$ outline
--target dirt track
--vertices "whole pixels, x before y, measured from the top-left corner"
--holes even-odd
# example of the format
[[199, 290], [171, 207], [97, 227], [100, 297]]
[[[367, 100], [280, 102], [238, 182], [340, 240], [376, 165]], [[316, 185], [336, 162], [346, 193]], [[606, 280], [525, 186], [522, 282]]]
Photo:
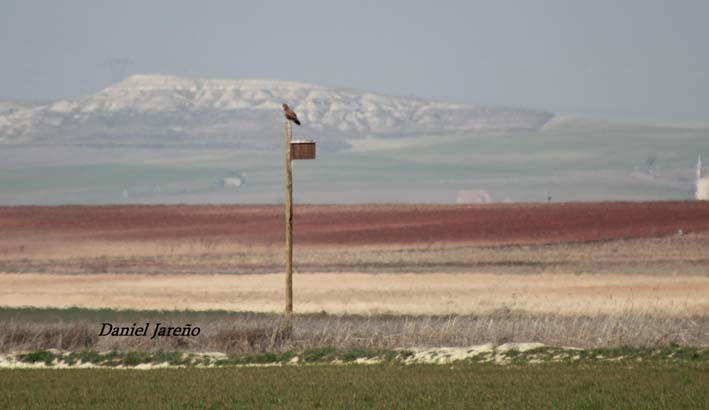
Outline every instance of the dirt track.
[[[685, 233], [709, 231], [709, 202], [637, 202], [467, 205], [461, 206], [399, 205], [324, 206], [297, 206], [295, 210], [294, 240], [300, 245], [343, 245], [414, 244], [441, 242], [462, 242], [480, 244], [533, 244], [668, 235], [681, 230]], [[258, 245], [280, 245], [283, 240], [283, 210], [281, 206], [110, 206], [0, 207], [0, 226], [5, 242], [30, 237], [72, 241], [93, 240], [162, 240], [217, 237], [228, 241]]]

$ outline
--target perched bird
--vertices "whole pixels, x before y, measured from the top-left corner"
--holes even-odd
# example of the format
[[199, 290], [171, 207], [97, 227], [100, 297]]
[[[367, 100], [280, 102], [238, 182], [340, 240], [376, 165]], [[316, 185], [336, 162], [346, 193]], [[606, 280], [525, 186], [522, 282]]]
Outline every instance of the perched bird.
[[284, 114], [286, 119], [295, 123], [300, 126], [301, 124], [297, 117], [296, 113], [286, 104], [284, 103], [281, 105], [283, 106]]

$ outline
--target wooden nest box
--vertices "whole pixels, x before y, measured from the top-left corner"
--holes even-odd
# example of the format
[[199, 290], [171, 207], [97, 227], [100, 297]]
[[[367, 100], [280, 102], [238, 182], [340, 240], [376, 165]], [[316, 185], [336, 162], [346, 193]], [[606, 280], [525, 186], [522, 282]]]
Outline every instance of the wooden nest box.
[[291, 142], [291, 160], [304, 160], [315, 159], [316, 155], [316, 145], [314, 141], [310, 140], [299, 140]]

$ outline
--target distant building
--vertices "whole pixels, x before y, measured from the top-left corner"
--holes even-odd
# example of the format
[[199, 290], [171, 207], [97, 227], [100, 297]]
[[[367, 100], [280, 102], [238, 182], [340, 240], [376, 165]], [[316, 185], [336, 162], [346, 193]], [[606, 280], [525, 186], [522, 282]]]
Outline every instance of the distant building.
[[222, 177], [219, 181], [219, 186], [226, 188], [230, 188], [239, 187], [244, 184], [244, 178], [242, 174], [238, 172], [230, 172]]
[[695, 198], [698, 200], [709, 200], [709, 178], [704, 177], [702, 167], [701, 155], [699, 155], [697, 164], [696, 175], [696, 187]]
[[237, 177], [224, 177], [226, 178], [222, 178], [221, 183], [222, 187], [238, 187], [242, 185], [242, 182], [241, 178]]
[[483, 190], [462, 190], [457, 193], [456, 203], [461, 204], [466, 204], [472, 203], [483, 204], [492, 202], [492, 198], [489, 193]]

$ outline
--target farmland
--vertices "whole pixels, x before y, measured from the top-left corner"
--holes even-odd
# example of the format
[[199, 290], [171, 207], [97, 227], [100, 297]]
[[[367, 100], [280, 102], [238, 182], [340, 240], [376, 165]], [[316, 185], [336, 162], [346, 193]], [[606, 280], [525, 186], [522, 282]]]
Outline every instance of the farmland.
[[[438, 315], [467, 315], [509, 310], [556, 315], [602, 315], [645, 314], [681, 317], [707, 314], [709, 223], [709, 204], [694, 202], [625, 203], [594, 203], [433, 206], [416, 205], [304, 206], [296, 208], [295, 229], [296, 311], [300, 313]], [[269, 206], [70, 206], [62, 207], [0, 207], [3, 235], [0, 242], [0, 303], [4, 306], [72, 307], [152, 310], [217, 310], [279, 312], [282, 305], [282, 208]]]
[[[559, 273], [706, 274], [709, 263], [705, 250], [709, 240], [709, 204], [694, 202], [665, 202], [643, 203], [508, 204], [453, 206], [397, 205], [320, 206], [296, 206], [294, 219], [295, 267], [297, 272], [508, 273]], [[58, 207], [1, 207], [0, 218], [3, 234], [0, 240], [0, 273], [138, 273], [217, 274], [278, 273], [283, 269], [283, 223], [281, 206], [62, 206]]]
[[[709, 204], [697, 202], [548, 204], [296, 206], [295, 215], [295, 314], [292, 331], [282, 331], [282, 208], [273, 206], [81, 206], [0, 208], [0, 365], [36, 369], [0, 369], [0, 400], [26, 408], [40, 408], [51, 402], [58, 408], [176, 408], [466, 408], [477, 405], [482, 408], [707, 408], [709, 325]], [[198, 337], [109, 337], [97, 335], [106, 321], [117, 326], [152, 325], [201, 327]], [[188, 366], [180, 369], [133, 370], [124, 368], [167, 366]], [[95, 369], [60, 369], [80, 365], [100, 367]], [[514, 350], [530, 346], [530, 353]], [[38, 382], [45, 388], [31, 390]]]
[[389, 409], [396, 408], [425, 409], [477, 408], [494, 409], [577, 409], [634, 408], [651, 409], [686, 408], [699, 409], [709, 407], [709, 373], [706, 366], [693, 366], [626, 364], [615, 363], [587, 366], [558, 364], [541, 366], [501, 367], [482, 365], [435, 366], [431, 365], [401, 366], [332, 366], [159, 370], [4, 370], [0, 371], [0, 396], [5, 408], [40, 409], [49, 405], [56, 409], [123, 408], [183, 408], [188, 409], [229, 408], [338, 409], [361, 408]]
[[[305, 341], [297, 348], [316, 347], [353, 339], [368, 347], [389, 348], [413, 345], [456, 345], [511, 341], [598, 347], [626, 344], [647, 345], [672, 342], [692, 346], [709, 344], [708, 336], [703, 330], [709, 307], [709, 258], [709, 204], [693, 202], [525, 204], [452, 206], [399, 205], [297, 206], [295, 220], [295, 304]], [[269, 206], [67, 206], [59, 207], [0, 207], [3, 235], [0, 244], [0, 305], [11, 308], [3, 324], [14, 323], [4, 334], [26, 335], [4, 348], [60, 348], [55, 342], [26, 342], [49, 332], [51, 340], [71, 340], [70, 334], [93, 334], [99, 317], [92, 313], [112, 309], [115, 321], [180, 317], [174, 311], [218, 311], [247, 312], [233, 319], [217, 314], [202, 317], [206, 341], [223, 329], [273, 329], [282, 306], [282, 208]], [[25, 308], [77, 308], [86, 314], [59, 315], [54, 322], [24, 328], [16, 324], [28, 322]], [[85, 347], [104, 349], [172, 349], [176, 346], [124, 343], [117, 346], [95, 345], [96, 340]], [[203, 341], [191, 348], [220, 350], [221, 344]], [[322, 334], [304, 329], [328, 329]], [[145, 313], [125, 316], [131, 310]], [[365, 326], [357, 317], [369, 318]]]
[[[470, 243], [478, 245], [505, 245], [542, 244], [656, 236], [675, 234], [680, 230], [684, 233], [709, 231], [709, 204], [691, 201], [662, 202], [623, 202], [465, 205], [347, 205], [339, 206], [305, 205], [296, 207], [294, 223], [295, 240], [305, 246], [325, 246], [402, 245], [444, 243]], [[126, 205], [122, 206], [66, 206], [50, 207], [34, 206], [0, 207], [0, 215], [6, 242], [48, 236], [52, 239], [97, 240], [153, 240], [218, 239], [232, 243], [271, 245], [282, 243], [282, 206], [244, 206]]]

